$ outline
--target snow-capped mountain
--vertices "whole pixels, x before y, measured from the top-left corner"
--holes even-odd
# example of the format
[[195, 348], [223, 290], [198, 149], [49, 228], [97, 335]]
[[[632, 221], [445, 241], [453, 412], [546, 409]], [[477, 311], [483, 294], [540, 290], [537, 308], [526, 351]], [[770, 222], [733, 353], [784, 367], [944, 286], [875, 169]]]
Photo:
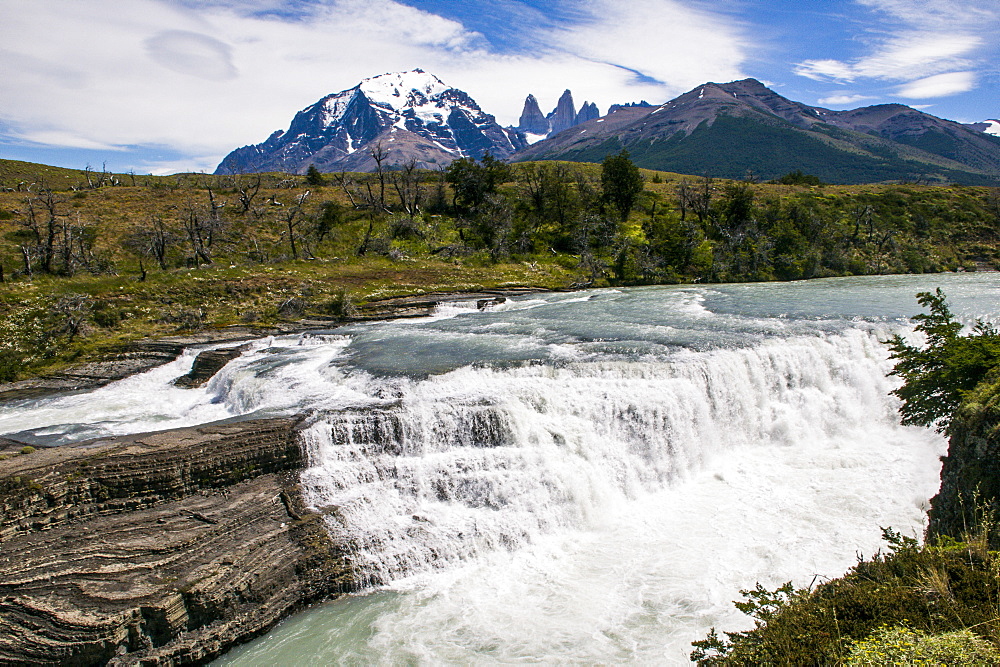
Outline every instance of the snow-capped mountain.
[[276, 131], [263, 143], [234, 150], [220, 164], [215, 173], [227, 174], [275, 171], [303, 173], [313, 164], [322, 172], [375, 170], [371, 149], [380, 144], [386, 156], [383, 166], [392, 166], [414, 161], [423, 169], [444, 165], [462, 157], [481, 158], [486, 152], [503, 159], [528, 145], [516, 131], [500, 127], [492, 115], [485, 113], [467, 93], [448, 86], [433, 75], [416, 68], [408, 72], [389, 73], [366, 79], [353, 88], [327, 96], [296, 114], [287, 131]]

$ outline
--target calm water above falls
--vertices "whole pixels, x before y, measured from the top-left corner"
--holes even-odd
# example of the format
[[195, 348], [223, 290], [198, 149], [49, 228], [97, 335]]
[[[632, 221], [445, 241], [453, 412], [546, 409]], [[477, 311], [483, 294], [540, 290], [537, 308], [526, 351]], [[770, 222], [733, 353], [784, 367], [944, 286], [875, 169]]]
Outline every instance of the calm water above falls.
[[193, 356], [91, 393], [0, 407], [0, 432], [48, 443], [244, 416], [307, 411], [311, 421], [302, 436], [311, 458], [303, 479], [311, 503], [325, 512], [331, 533], [348, 545], [355, 568], [375, 592], [322, 605], [290, 619], [260, 640], [232, 652], [221, 662], [245, 664], [498, 663], [549, 661], [684, 664], [690, 645], [712, 625], [734, 630], [747, 622], [731, 605], [741, 587], [835, 576], [879, 546], [880, 525], [920, 534], [924, 504], [935, 491], [943, 440], [931, 431], [898, 426], [882, 339], [907, 327], [905, 318], [918, 311], [914, 293], [941, 285], [961, 318], [1000, 320], [1000, 274], [827, 279], [811, 282], [605, 290], [520, 298], [487, 313], [455, 307], [429, 320], [346, 327], [327, 335], [261, 340], [202, 389], [183, 390], [168, 385], [191, 364]]

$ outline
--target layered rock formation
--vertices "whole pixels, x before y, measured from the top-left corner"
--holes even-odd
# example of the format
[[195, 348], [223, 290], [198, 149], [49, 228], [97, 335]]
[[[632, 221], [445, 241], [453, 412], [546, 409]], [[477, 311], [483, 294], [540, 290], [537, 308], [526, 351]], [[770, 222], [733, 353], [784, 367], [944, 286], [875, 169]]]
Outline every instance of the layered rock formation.
[[182, 664], [202, 662], [266, 629], [301, 604], [356, 587], [319, 517], [304, 508], [294, 472], [302, 463], [295, 419], [274, 419], [106, 439], [36, 451], [0, 462], [0, 664]]

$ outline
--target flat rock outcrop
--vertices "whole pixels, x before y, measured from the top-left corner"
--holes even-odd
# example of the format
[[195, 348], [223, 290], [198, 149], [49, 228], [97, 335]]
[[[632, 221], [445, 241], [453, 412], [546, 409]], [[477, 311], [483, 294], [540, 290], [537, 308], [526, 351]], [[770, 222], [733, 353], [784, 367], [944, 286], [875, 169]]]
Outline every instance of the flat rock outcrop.
[[203, 351], [197, 355], [192, 365], [190, 372], [174, 380], [174, 385], [193, 388], [199, 387], [207, 382], [230, 361], [240, 356], [248, 348], [247, 344], [242, 346]]
[[245, 327], [230, 327], [225, 329], [213, 329], [181, 336], [175, 336], [151, 340], [143, 340], [127, 344], [109, 353], [106, 359], [78, 365], [57, 373], [10, 383], [0, 383], [0, 401], [17, 400], [68, 392], [95, 389], [132, 375], [143, 372], [176, 359], [187, 347], [221, 342], [246, 340], [286, 331], [275, 329], [260, 329]]
[[305, 509], [296, 479], [303, 458], [297, 437], [298, 418], [289, 418], [214, 425], [91, 441], [11, 456], [0, 464], [0, 664], [191, 664], [205, 661], [269, 628], [299, 605], [356, 587], [319, 515]]

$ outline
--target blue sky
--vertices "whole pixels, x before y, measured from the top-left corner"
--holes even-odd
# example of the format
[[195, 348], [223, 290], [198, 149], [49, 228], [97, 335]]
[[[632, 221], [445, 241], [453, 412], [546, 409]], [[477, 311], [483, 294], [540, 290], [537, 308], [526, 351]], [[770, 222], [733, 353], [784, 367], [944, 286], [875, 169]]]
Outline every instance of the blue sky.
[[0, 156], [79, 168], [87, 165], [140, 173], [210, 171], [232, 148], [264, 140], [273, 130], [286, 128], [293, 114], [326, 94], [352, 87], [363, 77], [419, 67], [466, 91], [503, 124], [515, 124], [526, 94], [533, 93], [547, 112], [565, 88], [571, 89], [578, 107], [584, 100], [595, 101], [603, 113], [610, 104], [636, 101], [663, 102], [702, 83], [756, 77], [791, 100], [840, 109], [890, 102], [906, 103], [941, 117], [967, 122], [1000, 117], [1000, 2], [994, 0], [714, 0], [163, 0], [0, 0]]

